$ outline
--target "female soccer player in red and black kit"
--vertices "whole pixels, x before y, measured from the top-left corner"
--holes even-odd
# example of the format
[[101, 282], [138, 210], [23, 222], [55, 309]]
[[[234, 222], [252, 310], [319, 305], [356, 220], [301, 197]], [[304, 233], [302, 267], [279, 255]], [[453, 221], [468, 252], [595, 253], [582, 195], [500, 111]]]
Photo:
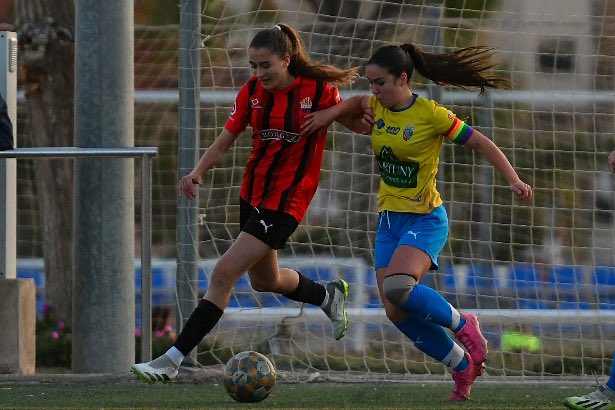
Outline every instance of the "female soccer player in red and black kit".
[[[253, 148], [246, 167], [240, 194], [240, 234], [232, 245], [218, 261], [212, 273], [209, 288], [188, 320], [173, 346], [163, 355], [151, 362], [132, 365], [131, 371], [140, 379], [148, 383], [175, 379], [181, 361], [217, 323], [229, 301], [232, 288], [244, 272], [248, 272], [252, 287], [258, 291], [279, 293], [293, 300], [320, 306], [333, 323], [334, 337], [338, 340], [345, 335], [348, 323], [344, 303], [348, 294], [348, 284], [341, 278], [324, 286], [305, 277], [295, 270], [278, 267], [277, 250], [283, 247], [304, 216], [318, 185], [327, 129], [322, 128], [310, 133], [302, 133], [301, 126], [307, 114], [333, 106], [341, 101], [337, 88], [331, 85], [348, 85], [357, 78], [356, 69], [345, 70], [311, 61], [296, 31], [286, 25], [280, 24], [272, 28], [259, 31], [251, 42], [248, 50], [249, 62], [254, 74], [240, 90], [225, 127], [213, 144], [208, 148], [193, 171], [180, 179], [180, 192], [190, 198], [196, 197], [195, 184], [202, 185], [202, 175], [223, 157], [240, 133], [250, 124], [253, 131]], [[368, 132], [358, 118], [339, 118], [339, 122], [357, 132]]]

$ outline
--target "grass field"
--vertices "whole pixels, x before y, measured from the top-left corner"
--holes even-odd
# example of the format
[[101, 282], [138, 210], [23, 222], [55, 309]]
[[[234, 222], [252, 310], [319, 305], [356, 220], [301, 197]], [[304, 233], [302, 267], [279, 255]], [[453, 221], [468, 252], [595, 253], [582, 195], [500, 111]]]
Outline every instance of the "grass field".
[[0, 383], [0, 409], [96, 409], [107, 408], [172, 409], [246, 409], [258, 408], [279, 409], [466, 409], [563, 409], [561, 402], [564, 397], [591, 390], [591, 386], [570, 385], [560, 386], [554, 383], [518, 384], [479, 383], [474, 387], [471, 401], [455, 404], [446, 402], [453, 383], [364, 383], [350, 384], [316, 383], [304, 384], [278, 383], [272, 396], [258, 404], [241, 404], [233, 401], [220, 385], [209, 384], [193, 385], [184, 384], [164, 385], [127, 384], [95, 385], [19, 382]]

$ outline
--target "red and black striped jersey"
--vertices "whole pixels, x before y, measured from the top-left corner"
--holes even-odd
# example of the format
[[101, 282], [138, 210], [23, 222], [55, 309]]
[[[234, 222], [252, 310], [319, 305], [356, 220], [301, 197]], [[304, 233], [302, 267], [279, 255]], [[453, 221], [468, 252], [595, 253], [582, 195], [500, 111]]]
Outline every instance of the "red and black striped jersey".
[[248, 124], [253, 128], [252, 152], [247, 163], [240, 194], [242, 198], [253, 206], [287, 213], [301, 221], [316, 190], [320, 176], [320, 170], [327, 132], [326, 127], [308, 136], [300, 135], [300, 126], [309, 112], [325, 109], [341, 101], [338, 90], [324, 81], [299, 77], [289, 86], [280, 90], [265, 90], [256, 77], [252, 77], [239, 91], [234, 106], [225, 126], [228, 131], [235, 135], [245, 130]]

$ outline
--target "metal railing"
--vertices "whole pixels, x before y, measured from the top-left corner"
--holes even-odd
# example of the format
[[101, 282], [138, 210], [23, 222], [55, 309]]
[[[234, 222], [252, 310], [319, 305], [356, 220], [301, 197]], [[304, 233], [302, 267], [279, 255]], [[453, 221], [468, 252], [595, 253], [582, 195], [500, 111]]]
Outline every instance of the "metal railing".
[[7, 151], [0, 151], [0, 159], [11, 158], [23, 159], [42, 158], [81, 158], [85, 157], [92, 158], [110, 157], [117, 158], [135, 158], [141, 160], [141, 279], [141, 360], [145, 362], [151, 360], [152, 325], [151, 308], [152, 299], [151, 260], [151, 249], [152, 239], [151, 235], [152, 213], [152, 193], [151, 158], [158, 154], [158, 147], [94, 148], [66, 147], [38, 147], [36, 148], [18, 148]]

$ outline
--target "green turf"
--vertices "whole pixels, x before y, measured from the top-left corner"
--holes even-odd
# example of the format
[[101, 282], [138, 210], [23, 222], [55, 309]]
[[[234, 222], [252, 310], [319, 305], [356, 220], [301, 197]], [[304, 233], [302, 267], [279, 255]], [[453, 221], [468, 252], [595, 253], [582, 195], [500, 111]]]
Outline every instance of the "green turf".
[[307, 384], [278, 384], [272, 396], [260, 403], [250, 404], [240, 404], [233, 401], [220, 385], [147, 385], [143, 384], [94, 386], [74, 384], [10, 383], [0, 384], [0, 408], [23, 409], [29, 408], [60, 409], [127, 408], [160, 409], [182, 408], [219, 409], [249, 409], [256, 408], [279, 409], [402, 409], [539, 409], [562, 409], [561, 401], [564, 397], [590, 391], [592, 386], [572, 386], [560, 387], [555, 384], [541, 383], [535, 386], [501, 384], [480, 384], [475, 386], [470, 401], [458, 404], [445, 402], [453, 384], [413, 383], [361, 384], [331, 384], [327, 383]]

